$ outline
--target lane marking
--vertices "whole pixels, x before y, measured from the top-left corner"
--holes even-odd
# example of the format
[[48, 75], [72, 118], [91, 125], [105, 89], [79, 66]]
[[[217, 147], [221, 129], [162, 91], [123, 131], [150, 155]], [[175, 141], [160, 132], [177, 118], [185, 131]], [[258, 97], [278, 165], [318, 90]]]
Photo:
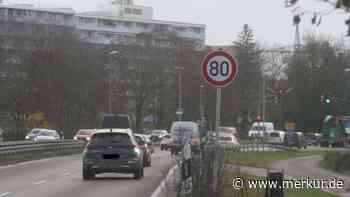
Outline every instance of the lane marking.
[[10, 192], [7, 192], [0, 194], [0, 197], [5, 197], [11, 195], [9, 194], [13, 194]]
[[33, 183], [36, 185], [46, 184], [44, 183], [48, 182], [46, 180], [42, 180], [37, 182]]
[[62, 175], [67, 176], [71, 175], [71, 173], [67, 171], [68, 172], [66, 172]]

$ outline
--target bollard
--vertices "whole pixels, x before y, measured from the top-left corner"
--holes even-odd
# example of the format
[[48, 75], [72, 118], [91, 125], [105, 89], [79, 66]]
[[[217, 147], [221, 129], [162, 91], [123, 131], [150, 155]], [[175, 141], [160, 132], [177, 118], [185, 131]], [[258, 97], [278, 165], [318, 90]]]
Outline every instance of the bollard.
[[274, 188], [266, 187], [265, 197], [284, 197], [283, 183], [284, 177], [284, 171], [272, 171], [268, 170], [267, 173], [267, 180], [269, 181], [273, 181], [277, 183], [278, 187], [276, 188]]

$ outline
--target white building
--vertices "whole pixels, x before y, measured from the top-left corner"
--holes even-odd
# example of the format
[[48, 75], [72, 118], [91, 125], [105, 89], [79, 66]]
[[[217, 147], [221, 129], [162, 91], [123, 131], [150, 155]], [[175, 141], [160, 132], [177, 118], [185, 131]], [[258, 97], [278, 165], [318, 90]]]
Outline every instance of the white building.
[[[71, 27], [78, 32], [81, 38], [87, 42], [98, 44], [104, 44], [117, 43], [127, 41], [136, 41], [136, 35], [142, 33], [149, 33], [157, 30], [175, 33], [179, 37], [204, 46], [205, 40], [205, 25], [164, 21], [153, 19], [153, 9], [149, 7], [134, 5], [133, 0], [116, 0], [102, 10], [89, 12], [77, 13], [72, 9], [68, 8], [38, 8], [32, 5], [26, 4], [18, 4], [14, 5], [0, 4], [0, 23], [8, 25], [9, 23], [34, 24], [40, 24], [65, 27]], [[7, 34], [13, 33], [7, 29]]]

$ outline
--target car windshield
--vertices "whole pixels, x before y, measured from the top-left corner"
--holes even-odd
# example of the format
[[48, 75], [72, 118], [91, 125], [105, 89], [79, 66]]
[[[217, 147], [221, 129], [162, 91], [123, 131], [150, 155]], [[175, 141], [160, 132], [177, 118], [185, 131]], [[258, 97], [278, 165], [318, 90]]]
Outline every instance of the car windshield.
[[99, 134], [94, 134], [92, 138], [91, 139], [90, 144], [95, 145], [109, 145], [113, 144], [124, 145], [131, 145], [132, 143], [132, 142], [129, 135], [128, 134], [118, 133], [97, 133]]
[[56, 134], [54, 132], [46, 131], [42, 131], [37, 135], [42, 136], [53, 136]]
[[29, 133], [32, 134], [37, 134], [41, 132], [41, 130], [33, 130]]

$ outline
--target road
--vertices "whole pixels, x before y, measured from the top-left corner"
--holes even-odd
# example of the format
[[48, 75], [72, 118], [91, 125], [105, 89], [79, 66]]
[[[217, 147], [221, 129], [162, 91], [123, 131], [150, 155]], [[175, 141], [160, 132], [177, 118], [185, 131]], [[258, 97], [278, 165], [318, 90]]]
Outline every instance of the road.
[[350, 196], [350, 176], [348, 176], [330, 171], [324, 169], [319, 166], [319, 162], [322, 160], [321, 156], [309, 156], [307, 157], [295, 158], [287, 160], [279, 161], [273, 163], [269, 166], [273, 169], [283, 169], [286, 175], [295, 178], [301, 178], [305, 179], [306, 177], [320, 179], [328, 179], [335, 178], [344, 180], [345, 188], [341, 190], [329, 190], [337, 193], [341, 196]]
[[135, 197], [149, 197], [160, 183], [166, 174], [168, 169], [174, 164], [169, 152], [157, 150], [152, 156], [152, 167], [145, 168], [145, 177], [141, 180], [134, 180], [132, 175], [114, 174], [105, 174], [97, 175], [96, 180], [90, 181], [83, 181], [81, 173], [81, 155], [76, 155], [31, 162], [4, 167], [0, 167], [0, 197], [26, 197], [30, 196], [41, 197], [91, 197], [112, 196]]

